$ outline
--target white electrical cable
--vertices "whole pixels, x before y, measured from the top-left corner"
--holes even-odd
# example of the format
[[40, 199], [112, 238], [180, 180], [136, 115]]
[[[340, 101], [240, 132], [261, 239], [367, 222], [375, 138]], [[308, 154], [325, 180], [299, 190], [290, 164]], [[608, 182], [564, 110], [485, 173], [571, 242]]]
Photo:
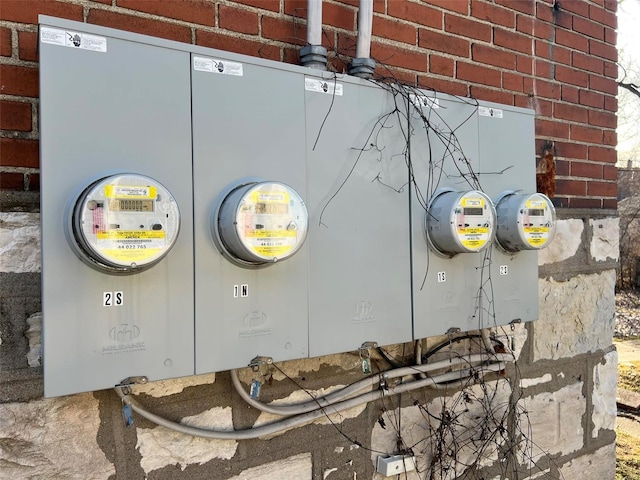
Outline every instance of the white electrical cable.
[[495, 354], [495, 349], [492, 342], [490, 338], [490, 330], [488, 329], [481, 329], [480, 332], [483, 343], [483, 345], [487, 351], [491, 354]]
[[360, 0], [358, 14], [358, 28], [356, 52], [356, 58], [370, 58], [371, 38], [372, 33], [373, 11], [373, 0]]
[[477, 369], [467, 368], [431, 377], [397, 385], [383, 390], [372, 391], [344, 401], [333, 404], [330, 408], [318, 410], [291, 417], [269, 424], [244, 430], [211, 430], [188, 426], [168, 420], [150, 412], [140, 405], [128, 394], [123, 391], [124, 386], [116, 386], [115, 390], [125, 404], [130, 406], [136, 413], [156, 424], [184, 434], [206, 438], [232, 440], [252, 439], [275, 434], [288, 429], [309, 423], [319, 418], [380, 399], [384, 397], [406, 392], [425, 387], [432, 387], [440, 383], [469, 378], [482, 378], [485, 373], [499, 371], [505, 369], [505, 363], [499, 362]]
[[[385, 381], [395, 378], [448, 368], [459, 365], [476, 366], [486, 362], [488, 358], [485, 354], [476, 354], [465, 357], [458, 357], [428, 364], [403, 367], [383, 372], [378, 375], [374, 375], [341, 389], [305, 402], [282, 405], [269, 405], [252, 398], [241, 385], [237, 371], [231, 371], [232, 382], [236, 390], [246, 403], [264, 412], [284, 416], [298, 415], [322, 408], [328, 407], [335, 403], [363, 390], [371, 388], [381, 381]], [[491, 357], [492, 360], [503, 361], [508, 361], [512, 359], [511, 354], [499, 354]]]
[[322, 45], [322, 0], [307, 0], [307, 43], [310, 45]]

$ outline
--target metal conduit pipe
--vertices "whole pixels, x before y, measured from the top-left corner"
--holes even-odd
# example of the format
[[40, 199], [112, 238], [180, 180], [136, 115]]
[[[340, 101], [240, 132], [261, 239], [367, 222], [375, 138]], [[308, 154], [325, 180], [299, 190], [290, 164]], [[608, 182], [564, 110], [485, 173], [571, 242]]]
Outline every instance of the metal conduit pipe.
[[369, 78], [373, 77], [375, 66], [375, 61], [370, 56], [373, 14], [373, 0], [360, 0], [358, 14], [358, 29], [356, 51], [356, 57], [349, 63], [348, 70], [348, 74], [364, 78]]
[[474, 380], [483, 377], [486, 373], [504, 370], [506, 363], [501, 362], [485, 366], [480, 369], [469, 368], [397, 385], [384, 390], [377, 390], [334, 404], [328, 412], [323, 409], [291, 417], [269, 424], [244, 430], [211, 430], [193, 427], [168, 420], [150, 412], [143, 407], [127, 393], [123, 391], [124, 386], [116, 386], [115, 391], [125, 404], [130, 406], [132, 410], [148, 420], [159, 425], [184, 434], [206, 438], [230, 440], [240, 440], [257, 438], [275, 434], [288, 429], [303, 425], [330, 414], [336, 413], [389, 396], [398, 394], [426, 387], [432, 387], [442, 383], [471, 377], [472, 372]]
[[307, 45], [300, 50], [300, 65], [320, 70], [327, 70], [327, 50], [322, 45], [322, 0], [307, 0]]
[[473, 367], [480, 365], [490, 359], [496, 361], [508, 361], [512, 359], [511, 354], [499, 354], [491, 357], [481, 354], [475, 354], [467, 357], [460, 357], [427, 364], [395, 369], [380, 373], [354, 383], [341, 389], [305, 402], [282, 405], [269, 405], [251, 397], [242, 386], [236, 370], [231, 371], [232, 382], [236, 390], [243, 400], [253, 407], [264, 412], [284, 416], [297, 415], [330, 406], [335, 403], [364, 390], [371, 388], [381, 381], [385, 381], [395, 378], [438, 370], [454, 366], [464, 365]]

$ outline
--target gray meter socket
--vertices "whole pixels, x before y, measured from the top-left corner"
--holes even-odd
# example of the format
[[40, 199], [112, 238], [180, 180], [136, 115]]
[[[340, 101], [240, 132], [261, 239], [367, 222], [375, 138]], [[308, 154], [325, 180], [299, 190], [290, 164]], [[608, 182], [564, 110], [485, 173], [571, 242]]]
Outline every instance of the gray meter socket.
[[540, 193], [528, 194], [518, 194], [512, 191], [502, 193], [496, 202], [496, 207], [498, 222], [498, 226], [496, 234], [498, 245], [507, 252], [515, 252], [523, 250], [538, 250], [546, 247], [553, 238], [555, 233], [556, 217], [554, 206], [548, 197]]
[[259, 267], [287, 259], [296, 253], [302, 246], [306, 238], [308, 227], [308, 215], [306, 207], [302, 199], [294, 189], [282, 183], [266, 181], [244, 183], [233, 189], [221, 200], [214, 213], [213, 226], [214, 240], [224, 254], [236, 264], [247, 267]]
[[175, 201], [169, 191], [157, 181], [143, 175], [127, 173], [106, 177], [94, 182], [84, 189], [72, 205], [70, 222], [68, 226], [72, 247], [81, 260], [93, 267], [109, 273], [132, 273], [144, 270], [159, 262], [171, 249], [177, 239], [180, 225], [180, 213]]
[[428, 207], [426, 214], [426, 227], [428, 240], [437, 253], [443, 256], [450, 257], [458, 253], [470, 253], [479, 252], [487, 248], [494, 238], [496, 213], [490, 198], [481, 191], [475, 190], [460, 192], [449, 189], [444, 189], [435, 193]]

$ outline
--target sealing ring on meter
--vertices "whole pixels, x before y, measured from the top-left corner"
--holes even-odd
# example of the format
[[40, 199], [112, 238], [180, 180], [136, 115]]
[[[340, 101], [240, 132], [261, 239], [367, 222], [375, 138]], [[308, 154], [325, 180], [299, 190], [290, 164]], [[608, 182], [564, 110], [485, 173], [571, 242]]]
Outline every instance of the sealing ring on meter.
[[85, 263], [101, 271], [118, 274], [136, 273], [148, 269], [162, 260], [169, 252], [176, 242], [180, 226], [180, 211], [171, 193], [159, 182], [147, 176], [134, 173], [122, 173], [104, 177], [92, 183], [81, 192], [69, 208], [70, 216], [68, 227], [68, 237], [75, 252]]
[[429, 243], [436, 254], [446, 258], [450, 258], [459, 253], [476, 253], [485, 250], [492, 243], [495, 233], [496, 214], [493, 204], [488, 196], [479, 190], [458, 191], [448, 188], [444, 188], [435, 192], [429, 204], [426, 212], [425, 229]]
[[555, 234], [556, 222], [556, 216], [555, 209], [550, 199], [545, 195], [540, 193], [524, 194], [509, 190], [499, 195], [495, 202], [497, 214], [497, 227], [496, 238], [498, 247], [505, 252], [514, 253], [524, 250], [539, 250], [545, 248], [552, 240]]
[[211, 223], [213, 240], [221, 253], [234, 264], [248, 268], [260, 268], [288, 259], [300, 250], [306, 238], [308, 227], [308, 213], [303, 200], [293, 188], [281, 182], [249, 179], [232, 184], [221, 194], [213, 213]]

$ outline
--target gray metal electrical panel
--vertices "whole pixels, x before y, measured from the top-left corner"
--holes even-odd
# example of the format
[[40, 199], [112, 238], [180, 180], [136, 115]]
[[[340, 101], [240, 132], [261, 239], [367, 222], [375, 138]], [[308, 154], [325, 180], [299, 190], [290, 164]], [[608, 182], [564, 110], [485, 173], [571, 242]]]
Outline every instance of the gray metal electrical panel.
[[[494, 246], [495, 229], [501, 227], [494, 205], [505, 191], [533, 193], [535, 188], [532, 111], [406, 88], [48, 17], [41, 17], [40, 40], [43, 295], [45, 395], [52, 396], [111, 387], [130, 376], [145, 376], [152, 380], [244, 367], [257, 356], [282, 361], [396, 343], [447, 333], [451, 329], [468, 330], [537, 318], [537, 252], [510, 252]], [[546, 234], [535, 231], [530, 242]]]
[[292, 188], [305, 200], [307, 195], [307, 170], [305, 158], [304, 93], [304, 77], [255, 59], [230, 54], [214, 55], [203, 49], [209, 55], [193, 54], [191, 63], [192, 79], [196, 298], [195, 315], [196, 371], [200, 373], [247, 366], [255, 356], [271, 357], [275, 361], [308, 357], [308, 298], [307, 271], [309, 259], [308, 242], [290, 258], [259, 266], [239, 265], [222, 254], [212, 231], [216, 207], [228, 191], [242, 182], [269, 181], [282, 182]]
[[309, 248], [309, 339], [311, 356], [356, 350], [368, 341], [382, 345], [411, 341], [411, 287], [409, 250], [408, 173], [404, 151], [406, 146], [404, 116], [397, 111], [394, 96], [386, 90], [358, 79], [343, 77], [329, 78], [306, 77], [306, 130], [308, 173], [308, 203], [310, 215]]
[[477, 293], [481, 285], [481, 269], [484, 253], [460, 253], [451, 257], [439, 255], [429, 244], [427, 232], [428, 207], [435, 193], [447, 188], [458, 193], [478, 188], [472, 174], [479, 170], [478, 147], [478, 122], [475, 104], [467, 99], [459, 99], [446, 95], [425, 94], [413, 96], [409, 110], [415, 134], [411, 142], [411, 156], [414, 173], [414, 184], [411, 191], [412, 239], [413, 254], [412, 258], [414, 325], [415, 339], [444, 334], [451, 328], [458, 328], [464, 331], [478, 327]]
[[[41, 16], [40, 39], [40, 80], [42, 271], [45, 396], [52, 396], [111, 387], [130, 376], [145, 375], [152, 380], [193, 374], [193, 271], [193, 237], [189, 53], [163, 47], [159, 40], [152, 46], [124, 33], [76, 23]], [[108, 273], [83, 262], [75, 252], [77, 243], [70, 217], [78, 195], [97, 180], [124, 173], [124, 188], [128, 182], [126, 174], [151, 176], [171, 193], [180, 213], [179, 232], [171, 249], [161, 261], [146, 270], [133, 273]], [[119, 225], [105, 225], [105, 231], [111, 229], [110, 241], [117, 247], [144, 247], [147, 240], [157, 243], [163, 232], [144, 225], [138, 237], [119, 240], [115, 234], [133, 231]], [[149, 221], [149, 213], [135, 212], [137, 200], [132, 195], [142, 195], [142, 190], [129, 186], [129, 196], [113, 208], [128, 223], [138, 214], [143, 225]], [[153, 211], [156, 198], [145, 194], [141, 204]], [[98, 223], [98, 212], [106, 211], [99, 204], [91, 215]]]
[[[534, 124], [534, 111], [526, 109], [481, 101], [478, 108], [480, 169], [479, 176], [484, 191], [496, 202], [502, 192], [509, 191], [528, 194], [536, 192]], [[517, 252], [506, 252], [494, 243], [491, 253], [487, 292], [491, 293], [492, 303], [490, 313], [495, 316], [495, 324], [502, 325], [514, 322], [537, 320], [538, 316], [538, 253], [534, 250], [525, 250]]]

